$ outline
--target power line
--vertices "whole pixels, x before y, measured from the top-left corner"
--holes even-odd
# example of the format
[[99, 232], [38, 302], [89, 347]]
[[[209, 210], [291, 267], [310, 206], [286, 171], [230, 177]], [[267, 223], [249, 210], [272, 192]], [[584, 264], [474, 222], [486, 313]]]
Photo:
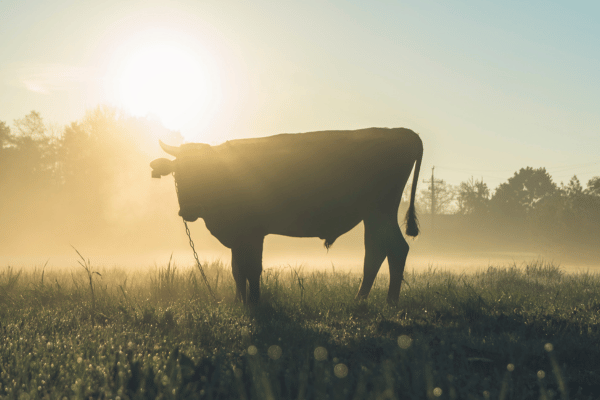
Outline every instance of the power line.
[[[558, 172], [562, 170], [566, 170], [571, 169], [588, 166], [600, 164], [600, 160], [590, 161], [590, 162], [571, 164], [562, 164], [551, 166], [547, 166], [543, 168], [550, 169], [554, 170]], [[473, 170], [467, 168], [440, 166], [438, 164], [438, 168], [462, 172], [470, 172]], [[511, 169], [478, 169], [477, 172], [516, 172]]]
[[548, 168], [548, 170], [552, 170], [555, 172], [563, 172], [574, 169], [591, 166], [594, 165], [598, 165], [600, 164], [600, 160], [599, 162], [588, 163], [576, 165], [571, 166], [567, 167], [556, 168], [552, 167]]
[[[575, 172], [574, 174], [596, 174], [600, 175], [600, 170], [591, 167], [596, 165], [600, 165], [600, 160], [590, 162], [573, 164], [565, 164], [547, 167], [544, 167], [553, 178], [560, 179], [567, 176], [572, 177], [572, 173], [566, 173], [567, 171], [580, 168], [584, 168], [584, 171]], [[507, 179], [496, 176], [493, 176], [480, 173], [484, 172], [515, 173], [519, 171], [507, 170], [496, 170], [492, 169], [484, 170], [473, 170], [466, 168], [449, 167], [443, 166], [438, 166], [438, 168], [451, 171], [460, 172], [464, 172], [473, 176], [479, 176], [483, 178], [502, 180]]]
[[556, 168], [569, 168], [574, 167], [572, 168], [578, 167], [596, 164], [600, 164], [600, 160], [595, 160], [597, 161], [593, 161], [584, 163], [571, 164], [563, 165], [558, 165], [550, 167], [548, 167], [553, 169]]
[[[461, 168], [452, 167], [438, 166], [438, 168], [462, 172], [469, 172], [473, 171], [471, 169]], [[507, 169], [505, 170], [500, 170], [495, 169], [491, 170], [476, 170], [479, 172], [513, 172], [515, 171]]]
[[[554, 179], [569, 179], [573, 177], [573, 176], [577, 176], [577, 174], [568, 173], [570, 174], [566, 174], [552, 175], [553, 180]], [[588, 171], [580, 172], [579, 175], [586, 175], [590, 174], [596, 176], [600, 176], [600, 171], [596, 170], [594, 171]], [[586, 178], [581, 178], [584, 179]]]

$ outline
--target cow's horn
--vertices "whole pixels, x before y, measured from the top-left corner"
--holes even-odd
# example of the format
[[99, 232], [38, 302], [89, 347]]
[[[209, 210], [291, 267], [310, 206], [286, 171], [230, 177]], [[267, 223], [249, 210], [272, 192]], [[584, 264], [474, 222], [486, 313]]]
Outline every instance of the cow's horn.
[[167, 153], [175, 157], [180, 156], [178, 155], [182, 152], [181, 151], [180, 147], [172, 146], [168, 145], [164, 143], [159, 139], [159, 143], [161, 148]]

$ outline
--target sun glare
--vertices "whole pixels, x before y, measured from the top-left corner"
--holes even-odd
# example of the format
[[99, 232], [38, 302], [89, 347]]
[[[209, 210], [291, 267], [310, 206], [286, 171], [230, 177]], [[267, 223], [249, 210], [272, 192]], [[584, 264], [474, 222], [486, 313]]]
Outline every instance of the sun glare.
[[204, 60], [200, 53], [180, 42], [154, 40], [143, 44], [139, 43], [123, 55], [113, 80], [113, 92], [119, 105], [137, 116], [150, 116], [159, 119], [167, 128], [177, 130], [208, 113], [212, 106], [211, 102], [215, 96], [215, 87], [208, 60]]

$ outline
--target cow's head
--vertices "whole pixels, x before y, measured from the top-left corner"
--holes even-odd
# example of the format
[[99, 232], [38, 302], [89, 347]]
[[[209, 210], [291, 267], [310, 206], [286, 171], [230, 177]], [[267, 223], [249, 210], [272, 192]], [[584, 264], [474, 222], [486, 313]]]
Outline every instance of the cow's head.
[[210, 145], [202, 144], [185, 144], [178, 147], [166, 145], [162, 141], [158, 141], [161, 147], [166, 153], [175, 157], [175, 161], [164, 158], [155, 159], [150, 163], [153, 178], [159, 178], [173, 173], [177, 187], [177, 192], [180, 209], [179, 215], [186, 221], [192, 222], [201, 217], [203, 209], [202, 204], [203, 183], [207, 180], [203, 178], [203, 173], [207, 173], [210, 168], [207, 168], [207, 162], [210, 163], [212, 153]]

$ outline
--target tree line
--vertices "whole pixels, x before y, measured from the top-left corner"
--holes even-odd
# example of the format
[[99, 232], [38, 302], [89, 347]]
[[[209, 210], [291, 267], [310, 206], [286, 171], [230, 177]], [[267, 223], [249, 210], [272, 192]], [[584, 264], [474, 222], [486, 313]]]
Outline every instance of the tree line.
[[[180, 134], [166, 129], [159, 122], [131, 116], [111, 107], [98, 107], [87, 112], [82, 119], [61, 128], [46, 125], [38, 112], [33, 111], [10, 125], [0, 120], [0, 246], [0, 250], [14, 249], [16, 245], [38, 246], [53, 239], [71, 242], [84, 238], [95, 241], [105, 237], [128, 246], [143, 231], [146, 236], [165, 224], [165, 215], [175, 214], [177, 204], [174, 196], [157, 195], [152, 186], [148, 162], [163, 155], [157, 144], [158, 137], [174, 145], [183, 142]], [[435, 184], [435, 210], [431, 209], [431, 188], [421, 188], [417, 198], [417, 209], [426, 220], [428, 214], [452, 216], [459, 226], [471, 232], [471, 237], [489, 235], [522, 237], [526, 235], [539, 237], [549, 244], [565, 243], [600, 246], [600, 175], [590, 179], [584, 189], [576, 175], [566, 184], [556, 184], [544, 168], [521, 168], [492, 192], [485, 182], [471, 178], [455, 186], [444, 183]], [[423, 233], [427, 233], [428, 227], [423, 225]]]
[[421, 214], [450, 215], [461, 224], [474, 229], [473, 235], [479, 235], [483, 231], [495, 231], [501, 234], [510, 235], [520, 240], [525, 237], [532, 238], [538, 244], [543, 243], [549, 246], [559, 245], [564, 247], [593, 249], [600, 247], [600, 176], [596, 176], [589, 180], [584, 188], [577, 176], [573, 176], [567, 184], [555, 182], [545, 168], [526, 167], [521, 169], [492, 192], [485, 182], [472, 177], [456, 186], [445, 183], [436, 184], [434, 201], [435, 209], [431, 209], [431, 185], [426, 189], [421, 189], [417, 198], [417, 207]]
[[10, 252], [18, 248], [33, 252], [38, 247], [58, 242], [74, 245], [84, 240], [102, 243], [135, 242], [141, 230], [159, 222], [170, 199], [153, 198], [148, 162], [161, 153], [156, 139], [161, 138], [175, 144], [181, 143], [182, 137], [176, 132], [169, 131], [156, 121], [133, 117], [111, 107], [98, 107], [87, 112], [84, 118], [61, 128], [47, 125], [38, 111], [33, 111], [10, 125], [0, 120], [0, 227], [0, 251]]

